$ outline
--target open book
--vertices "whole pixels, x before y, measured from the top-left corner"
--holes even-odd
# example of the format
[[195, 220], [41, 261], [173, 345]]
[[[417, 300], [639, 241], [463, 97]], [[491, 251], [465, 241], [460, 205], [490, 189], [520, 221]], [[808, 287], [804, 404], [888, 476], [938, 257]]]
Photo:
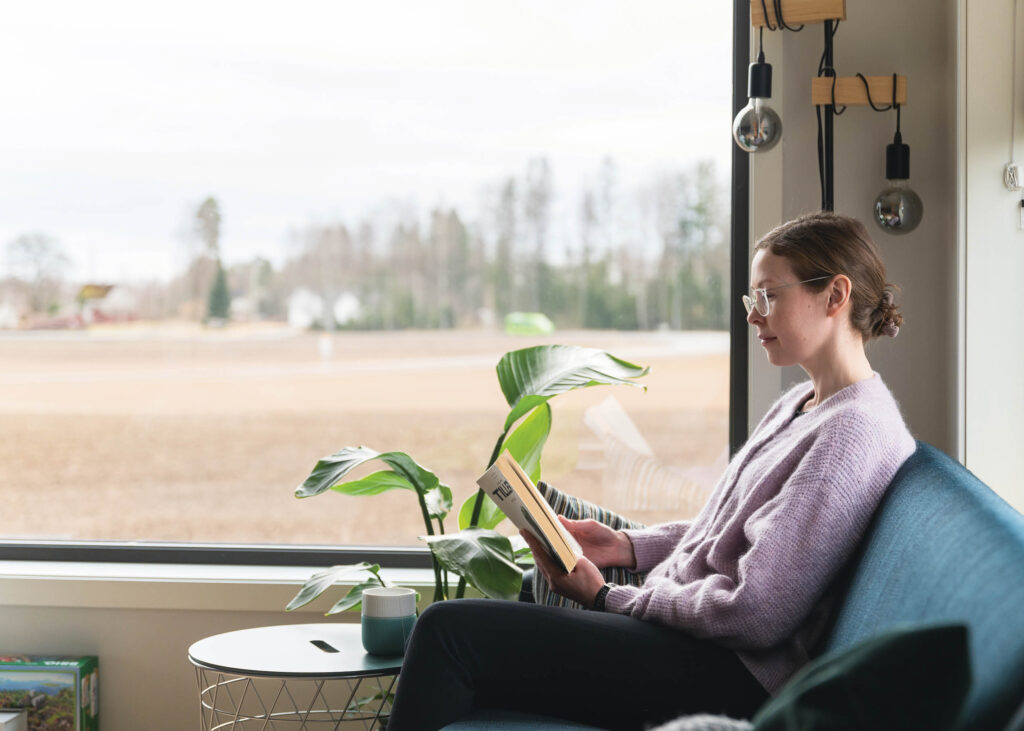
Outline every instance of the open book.
[[555, 562], [568, 573], [573, 570], [582, 551], [578, 543], [564, 528], [549, 505], [521, 467], [506, 450], [477, 481], [478, 485], [519, 529], [528, 531], [542, 544]]

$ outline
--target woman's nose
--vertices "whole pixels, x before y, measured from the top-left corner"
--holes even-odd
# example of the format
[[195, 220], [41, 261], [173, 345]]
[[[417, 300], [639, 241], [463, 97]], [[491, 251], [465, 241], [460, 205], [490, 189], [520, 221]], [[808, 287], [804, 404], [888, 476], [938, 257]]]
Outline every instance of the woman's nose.
[[759, 321], [764, 320], [756, 308], [751, 308], [751, 309], [746, 318], [747, 324], [755, 324]]

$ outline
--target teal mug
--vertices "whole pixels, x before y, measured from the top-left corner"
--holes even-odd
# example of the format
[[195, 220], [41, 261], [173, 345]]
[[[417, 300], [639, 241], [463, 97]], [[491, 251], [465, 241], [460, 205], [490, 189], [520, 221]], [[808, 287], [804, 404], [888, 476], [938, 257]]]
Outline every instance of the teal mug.
[[405, 644], [412, 631], [416, 618], [416, 592], [412, 589], [400, 587], [381, 587], [364, 590], [362, 597], [362, 606], [361, 629], [362, 643], [366, 652], [376, 655], [395, 656], [404, 654]]

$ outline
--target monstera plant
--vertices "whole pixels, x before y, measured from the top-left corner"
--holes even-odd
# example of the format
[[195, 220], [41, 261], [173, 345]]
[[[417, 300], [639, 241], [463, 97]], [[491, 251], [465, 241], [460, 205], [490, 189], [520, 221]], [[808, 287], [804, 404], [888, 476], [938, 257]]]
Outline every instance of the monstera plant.
[[[393, 490], [407, 490], [415, 495], [426, 530], [425, 540], [430, 549], [435, 580], [433, 600], [464, 597], [467, 583], [489, 598], [517, 598], [522, 582], [522, 570], [518, 564], [531, 562], [526, 547], [515, 549], [511, 540], [493, 529], [505, 519], [502, 511], [480, 490], [463, 503], [457, 514], [459, 532], [446, 533], [444, 522], [453, 510], [452, 490], [435, 475], [402, 451], [381, 452], [362, 446], [345, 448], [318, 461], [309, 476], [295, 491], [296, 497], [307, 498], [331, 491], [350, 496], [370, 496]], [[535, 482], [541, 477], [540, 456], [551, 429], [552, 417], [549, 400], [563, 392], [600, 385], [629, 385], [645, 388], [634, 380], [649, 373], [649, 368], [624, 361], [600, 350], [563, 345], [536, 346], [506, 353], [497, 364], [497, 377], [510, 409], [486, 467], [491, 466], [503, 450], [508, 450]], [[328, 611], [328, 615], [359, 607], [363, 589], [389, 584], [376, 564], [360, 564], [331, 567], [311, 577], [288, 606], [289, 611], [305, 605], [343, 578], [357, 574], [365, 575]], [[352, 470], [375, 460], [386, 468], [358, 479], [346, 479]], [[450, 573], [460, 577], [453, 593], [449, 581]]]

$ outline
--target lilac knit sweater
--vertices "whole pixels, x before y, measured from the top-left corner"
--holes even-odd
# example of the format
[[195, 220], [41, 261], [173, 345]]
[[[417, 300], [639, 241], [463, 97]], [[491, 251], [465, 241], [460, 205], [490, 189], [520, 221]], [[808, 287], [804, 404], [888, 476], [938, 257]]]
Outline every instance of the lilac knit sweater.
[[814, 390], [809, 381], [793, 387], [774, 404], [729, 466], [696, 519], [626, 531], [633, 543], [639, 571], [651, 571], [641, 587], [616, 586], [606, 595], [606, 610], [677, 627], [735, 650], [746, 667], [773, 696], [808, 659], [821, 633], [833, 597], [826, 594], [832, 580], [855, 549], [894, 474], [916, 448], [897, 405], [878, 374], [835, 393], [811, 411], [793, 419], [793, 414]]

